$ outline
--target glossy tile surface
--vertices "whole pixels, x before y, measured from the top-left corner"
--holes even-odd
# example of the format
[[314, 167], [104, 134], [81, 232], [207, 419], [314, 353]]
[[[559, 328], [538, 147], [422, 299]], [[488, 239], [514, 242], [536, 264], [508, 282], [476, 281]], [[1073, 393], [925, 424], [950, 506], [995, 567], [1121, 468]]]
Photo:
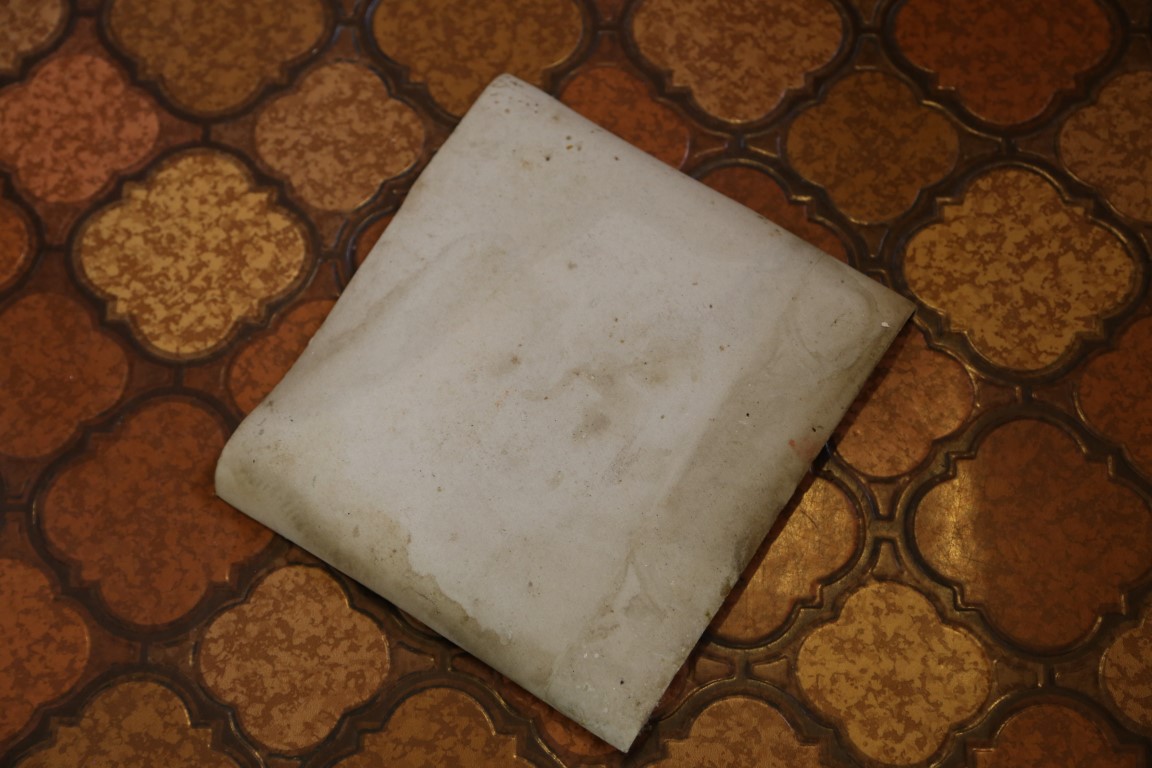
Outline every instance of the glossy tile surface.
[[[939, 0], [848, 0], [678, 3], [661, 0], [504, 0], [444, 11], [436, 4], [390, 0], [147, 2], [140, 0], [15, 0], [0, 4], [0, 662], [0, 763], [253, 766], [417, 765], [1000, 766], [1145, 766], [1152, 757], [1152, 511], [1149, 261], [1152, 10], [1143, 0], [948, 4]], [[508, 69], [648, 150], [917, 300], [919, 311], [665, 697], [631, 755], [621, 756], [403, 614], [214, 502], [206, 476], [223, 440], [298, 355], [424, 165], [489, 78]]]

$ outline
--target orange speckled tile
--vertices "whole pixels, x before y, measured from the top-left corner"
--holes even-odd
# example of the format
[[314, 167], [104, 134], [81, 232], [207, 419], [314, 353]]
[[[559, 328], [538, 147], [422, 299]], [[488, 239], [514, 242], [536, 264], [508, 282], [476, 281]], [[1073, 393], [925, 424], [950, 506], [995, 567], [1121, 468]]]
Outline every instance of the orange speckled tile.
[[[947, 3], [942, 0], [494, 0], [484, 3], [294, 0], [12, 0], [0, 3], [0, 766], [163, 765], [223, 768], [358, 768], [372, 766], [942, 768], [1143, 768], [1152, 758], [1152, 306], [1147, 295], [1152, 244], [1152, 6], [1144, 0], [1093, 0]], [[918, 301], [917, 311], [626, 756], [605, 744], [375, 596], [213, 498], [211, 469], [227, 435], [290, 367], [476, 93], [502, 70], [539, 84], [596, 122]]]

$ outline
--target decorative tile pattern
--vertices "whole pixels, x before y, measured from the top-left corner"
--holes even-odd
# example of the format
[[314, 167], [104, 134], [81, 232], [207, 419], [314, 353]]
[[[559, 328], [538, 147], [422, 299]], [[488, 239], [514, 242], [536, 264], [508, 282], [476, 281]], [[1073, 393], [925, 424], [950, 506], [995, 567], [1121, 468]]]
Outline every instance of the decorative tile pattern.
[[66, 0], [9, 0], [0, 6], [0, 75], [15, 75], [25, 58], [46, 46], [58, 32], [67, 14], [68, 8]]
[[74, 609], [62, 601], [47, 578], [35, 568], [12, 559], [0, 559], [0, 605], [5, 607], [0, 613], [0, 742], [22, 729], [38, 706], [66, 694], [81, 675], [90, 654], [90, 641], [86, 624]]
[[117, 683], [99, 693], [85, 704], [78, 722], [61, 725], [53, 740], [18, 763], [19, 768], [53, 768], [64, 765], [144, 767], [163, 764], [172, 768], [236, 768], [237, 762], [213, 748], [211, 732], [207, 728], [190, 725], [188, 709], [178, 696], [167, 688], [154, 682], [129, 680]]
[[104, 413], [117, 402], [127, 383], [128, 361], [124, 351], [103, 330], [96, 327], [84, 307], [62, 295], [37, 293], [24, 296], [0, 312], [0, 357], [7, 369], [0, 379], [0, 454], [24, 458], [47, 456], [72, 438], [81, 424]]
[[296, 0], [287, 4], [274, 0], [209, 0], [190, 4], [177, 0], [111, 0], [107, 13], [107, 28], [114, 42], [136, 63], [139, 78], [155, 82], [177, 107], [196, 114], [213, 115], [236, 109], [270, 85], [284, 81], [289, 64], [314, 50], [326, 28], [325, 9], [321, 0]]
[[107, 301], [110, 316], [128, 321], [135, 335], [157, 353], [172, 358], [196, 357], [210, 352], [229, 336], [240, 321], [261, 319], [268, 304], [290, 289], [307, 266], [309, 246], [301, 221], [274, 201], [271, 190], [257, 187], [248, 170], [234, 157], [209, 149], [182, 153], [161, 163], [142, 184], [127, 185], [120, 200], [98, 211], [84, 226], [75, 248], [79, 269]]
[[1106, 466], [1087, 462], [1070, 435], [1045, 422], [1023, 418], [1000, 425], [982, 439], [974, 458], [958, 459], [954, 478], [932, 488], [920, 503], [915, 516], [915, 541], [930, 566], [956, 586], [963, 605], [979, 608], [990, 623], [1017, 642], [1038, 652], [1057, 652], [1085, 638], [1093, 629], [1100, 614], [1121, 608], [1125, 589], [1152, 572], [1152, 512], [1134, 492], [1110, 480]]
[[408, 68], [413, 79], [427, 84], [432, 97], [441, 108], [455, 115], [462, 115], [487, 84], [500, 73], [510, 73], [530, 82], [541, 84], [544, 72], [563, 61], [575, 50], [581, 39], [583, 23], [580, 7], [572, 0], [505, 0], [461, 5], [448, 0], [385, 0], [378, 5], [371, 22], [375, 39], [385, 54]]
[[694, 718], [689, 736], [683, 740], [671, 740], [668, 744], [668, 756], [654, 764], [666, 768], [759, 768], [767, 757], [770, 761], [767, 765], [795, 768], [820, 768], [819, 747], [804, 743], [777, 709], [759, 700], [743, 697], [732, 697], [713, 702]]
[[958, 4], [940, 0], [912, 0], [900, 6], [895, 22], [895, 39], [902, 53], [916, 65], [932, 73], [940, 89], [954, 91], [966, 109], [988, 122], [1006, 125], [1024, 122], [1042, 113], [1063, 92], [1075, 88], [1076, 78], [1102, 60], [1109, 49], [1114, 35], [1108, 16], [1096, 0], [1076, 0], [1062, 3], [1057, 14], [1045, 0], [1020, 0], [1010, 3], [980, 0]]
[[1079, 403], [1089, 425], [1121, 444], [1130, 458], [1147, 474], [1152, 476], [1152, 320], [1145, 319], [1137, 322], [1120, 337], [1116, 349], [1093, 359], [1085, 369], [1078, 391]]
[[695, 102], [708, 113], [727, 122], [756, 121], [776, 108], [789, 90], [802, 88], [807, 74], [826, 65], [840, 49], [844, 24], [834, 6], [826, 0], [773, 0], [769, 2], [707, 0], [686, 5], [672, 0], [644, 0], [633, 13], [632, 34], [643, 56], [656, 67], [669, 73], [672, 85], [690, 89]]
[[1003, 167], [985, 172], [968, 186], [961, 201], [943, 205], [941, 221], [914, 234], [904, 254], [904, 277], [918, 298], [945, 316], [951, 328], [962, 333], [977, 352], [994, 365], [1031, 372], [1053, 364], [1076, 349], [1082, 337], [1100, 337], [1102, 318], [1122, 308], [1130, 293], [1137, 268], [1119, 238], [1088, 216], [1085, 204], [1065, 202], [1056, 188], [1036, 172], [1013, 167]]
[[1013, 714], [1001, 727], [991, 747], [973, 749], [974, 768], [1023, 768], [1040, 765], [1056, 768], [1137, 768], [1144, 764], [1144, 750], [1130, 747], [1120, 748], [1106, 725], [1064, 704], [1042, 703], [1028, 706]]
[[1107, 648], [1101, 663], [1101, 681], [1113, 703], [1124, 714], [1147, 729], [1152, 729], [1152, 612], [1147, 610], [1140, 625], [1123, 633]]
[[19, 277], [33, 257], [34, 244], [31, 230], [25, 218], [17, 207], [0, 196], [0, 291], [5, 288]]
[[947, 119], [938, 112], [922, 105], [909, 87], [896, 78], [877, 72], [858, 72], [836, 83], [821, 103], [800, 114], [792, 124], [787, 135], [786, 152], [793, 166], [806, 177], [825, 188], [838, 208], [853, 219], [870, 222], [883, 221], [899, 215], [912, 206], [922, 188], [942, 179], [952, 168], [958, 156], [958, 134]]
[[795, 674], [808, 698], [819, 712], [835, 721], [851, 745], [869, 758], [888, 764], [907, 765], [926, 760], [943, 745], [951, 728], [975, 715], [988, 696], [992, 667], [984, 648], [967, 632], [944, 623], [931, 604], [918, 592], [904, 585], [882, 582], [865, 586], [849, 598], [835, 622], [817, 629], [802, 642]]
[[255, 129], [257, 151], [268, 164], [289, 180], [294, 190], [307, 203], [323, 210], [351, 210], [370, 198], [384, 182], [410, 168], [418, 160], [425, 133], [419, 117], [408, 105], [391, 98], [382, 81], [370, 70], [356, 63], [338, 62], [315, 69], [304, 76], [295, 92], [271, 102], [260, 114]]
[[1095, 103], [1082, 109], [1069, 118], [1062, 129], [1059, 141], [1060, 154], [1069, 169], [1086, 181], [1100, 188], [1115, 207], [1127, 215], [1146, 221], [1152, 220], [1152, 128], [1152, 116], [1145, 107], [1152, 98], [1152, 72], [1142, 71], [1118, 76], [1106, 86]]
[[29, 82], [0, 91], [0, 164], [13, 169], [16, 182], [31, 195], [47, 202], [75, 202], [90, 198], [107, 186], [117, 173], [143, 159], [152, 148], [160, 127], [154, 105], [144, 94], [130, 85], [126, 77], [106, 59], [82, 53], [51, 58], [36, 70]]
[[548, 746], [563, 755], [576, 757], [575, 763], [585, 762], [597, 763], [617, 754], [616, 749], [510, 681], [503, 681], [499, 691], [502, 697], [513, 707], [530, 718]]
[[42, 508], [42, 531], [52, 547], [74, 564], [81, 580], [97, 585], [103, 603], [116, 616], [139, 625], [162, 625], [180, 618], [200, 602], [211, 585], [229, 582], [232, 567], [263, 549], [272, 533], [216, 498], [212, 492], [215, 461], [224, 445], [224, 431], [217, 419], [202, 406], [186, 400], [162, 399], [151, 401], [127, 417], [110, 435], [92, 435], [86, 454], [63, 467], [45, 496]]
[[247, 601], [226, 611], [209, 625], [200, 644], [197, 665], [208, 689], [214, 696], [234, 707], [244, 730], [260, 742], [279, 752], [295, 752], [313, 745], [328, 735], [346, 711], [366, 701], [380, 686], [389, 668], [388, 640], [371, 619], [351, 608], [341, 587], [319, 568], [288, 567], [273, 572], [255, 589]]

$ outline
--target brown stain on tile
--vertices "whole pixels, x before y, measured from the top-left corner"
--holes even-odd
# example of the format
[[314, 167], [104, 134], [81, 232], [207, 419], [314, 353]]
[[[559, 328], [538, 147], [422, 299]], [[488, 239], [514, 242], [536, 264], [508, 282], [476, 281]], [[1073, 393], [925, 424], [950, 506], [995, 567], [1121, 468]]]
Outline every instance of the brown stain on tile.
[[62, 600], [51, 582], [37, 569], [15, 560], [0, 557], [0, 651], [0, 742], [20, 731], [40, 706], [64, 695], [80, 678], [90, 655], [90, 637], [84, 620], [72, 606]]
[[48, 46], [61, 30], [68, 13], [67, 0], [6, 0], [0, 7], [0, 75], [16, 75], [24, 59]]
[[273, 328], [254, 338], [238, 353], [227, 372], [228, 388], [239, 408], [246, 413], [255, 408], [280, 380], [303, 351], [335, 303], [330, 300], [315, 300], [293, 307]]
[[792, 123], [786, 137], [785, 152], [793, 167], [813, 182], [825, 188], [833, 202], [848, 216], [862, 222], [879, 222], [894, 218], [910, 208], [923, 188], [939, 181], [951, 171], [958, 157], [959, 141], [955, 128], [942, 114], [921, 104], [912, 90], [899, 79], [879, 72], [859, 72], [836, 82], [822, 102], [801, 113]]
[[94, 325], [85, 308], [73, 300], [59, 294], [31, 293], [23, 296], [0, 311], [0, 385], [0, 454], [23, 458], [44, 457], [69, 442], [85, 422], [97, 418], [115, 405], [127, 385], [130, 366], [125, 352], [104, 330]]
[[997, 366], [1031, 372], [1055, 363], [1076, 349], [1081, 338], [1102, 336], [1101, 319], [1120, 310], [1128, 299], [1138, 268], [1117, 236], [1089, 216], [1086, 204], [1065, 202], [1055, 187], [1036, 172], [1013, 167], [1001, 167], [984, 172], [967, 187], [961, 201], [942, 205], [941, 220], [913, 234], [904, 253], [903, 270], [908, 285], [918, 298], [943, 314], [947, 325], [966, 336], [975, 351]]
[[674, 167], [680, 167], [687, 157], [691, 137], [688, 125], [673, 109], [655, 100], [648, 84], [623, 69], [611, 66], [594, 66], [580, 71], [565, 86], [559, 98], [571, 108], [634, 145]]
[[21, 211], [7, 199], [0, 197], [0, 291], [7, 287], [23, 273], [34, 254], [32, 233], [29, 224]]
[[962, 605], [978, 608], [992, 625], [1023, 646], [1038, 653], [1058, 653], [1091, 633], [1101, 613], [1120, 609], [1127, 589], [1152, 571], [1152, 513], [1136, 493], [1110, 481], [1106, 467], [1086, 461], [1072, 438], [1054, 426], [1032, 419], [1016, 419], [996, 428], [980, 441], [975, 457], [957, 460], [955, 478], [934, 487], [920, 502], [915, 517], [915, 543], [931, 567], [956, 585]]
[[176, 359], [194, 358], [214, 351], [243, 320], [256, 321], [266, 313], [268, 304], [292, 289], [309, 264], [309, 242], [302, 221], [275, 201], [272, 190], [257, 187], [248, 169], [236, 158], [211, 149], [185, 151], [160, 163], [143, 182], [126, 185], [119, 200], [97, 211], [84, 225], [74, 247], [78, 269], [107, 302], [108, 315], [129, 322], [135, 336], [159, 355]]
[[12, 169], [16, 183], [27, 193], [46, 202], [75, 202], [85, 200], [104, 190], [119, 172], [137, 163], [151, 151], [158, 136], [159, 122], [153, 102], [140, 90], [132, 86], [120, 70], [102, 57], [85, 54], [57, 55], [38, 66], [28, 81], [0, 91], [0, 163]]
[[82, 581], [94, 583], [108, 609], [116, 616], [139, 625], [159, 625], [179, 619], [198, 604], [211, 585], [230, 582], [232, 567], [262, 550], [271, 539], [272, 532], [232, 509], [213, 494], [214, 464], [224, 444], [225, 433], [215, 417], [202, 406], [182, 399], [155, 399], [126, 417], [109, 436], [93, 436], [84, 453], [61, 469], [44, 496], [40, 525], [49, 544], [72, 563]]
[[454, 115], [462, 115], [487, 84], [500, 73], [509, 73], [541, 86], [544, 71], [566, 60], [581, 41], [583, 21], [579, 6], [572, 0], [510, 0], [461, 4], [446, 0], [386, 0], [379, 4], [371, 20], [375, 39], [385, 54], [410, 69], [412, 79], [425, 83], [438, 105]]
[[1115, 349], [1092, 360], [1085, 369], [1077, 391], [1078, 402], [1088, 424], [1109, 438], [1121, 444], [1132, 461], [1148, 475], [1152, 477], [1152, 319], [1142, 319], [1135, 323], [1119, 337]]
[[242, 603], [227, 610], [209, 624], [201, 640], [197, 657], [198, 669], [211, 694], [235, 708], [242, 728], [256, 740], [279, 752], [294, 752], [311, 747], [329, 735], [346, 711], [362, 704], [379, 689], [389, 669], [389, 644], [381, 628], [368, 616], [352, 608], [339, 584], [321, 569], [297, 566], [272, 571]]
[[714, 117], [733, 122], [756, 121], [776, 108], [789, 90], [802, 88], [807, 74], [827, 64], [839, 50], [844, 32], [841, 16], [828, 0], [772, 0], [768, 2], [709, 0], [687, 4], [671, 0], [643, 0], [632, 14], [632, 35], [645, 58], [661, 70], [669, 71], [672, 85], [689, 88], [696, 103]]
[[1103, 687], [1113, 704], [1125, 715], [1146, 729], [1152, 729], [1152, 610], [1147, 610], [1140, 625], [1119, 635], [1106, 650], [1100, 663], [1100, 676]]
[[687, 738], [668, 740], [667, 756], [651, 765], [667, 768], [756, 768], [767, 765], [794, 768], [819, 768], [823, 765], [818, 746], [805, 743], [777, 709], [764, 701], [746, 696], [732, 696], [711, 703], [694, 718]]
[[1108, 17], [1095, 0], [1070, 0], [1061, 3], [1057, 12], [1047, 0], [1019, 0], [1007, 4], [998, 0], [975, 0], [958, 4], [945, 0], [911, 0], [900, 7], [895, 20], [895, 39], [902, 53], [917, 66], [932, 73], [941, 89], [954, 90], [964, 107], [985, 121], [1005, 125], [1023, 122], [1041, 114], [1064, 91], [1074, 89], [1076, 76], [1100, 62], [1109, 50], [1114, 32]]
[[974, 407], [973, 383], [964, 367], [946, 354], [929, 349], [922, 333], [911, 324], [901, 332], [876, 370], [861, 396], [854, 402], [840, 429], [836, 449], [842, 458], [862, 472], [877, 477], [896, 477], [916, 467], [931, 452], [933, 441], [952, 433], [964, 424]]
[[1103, 191], [1111, 203], [1121, 212], [1138, 219], [1152, 222], [1152, 112], [1147, 108], [1152, 101], [1152, 72], [1140, 71], [1121, 75], [1110, 82], [1102, 91], [1097, 101], [1073, 114], [1064, 124], [1059, 137], [1059, 155], [1073, 173]]
[[872, 760], [895, 765], [909, 765], [926, 760], [942, 746], [953, 729], [977, 713], [991, 691], [992, 665], [984, 648], [967, 631], [944, 623], [932, 604], [918, 591], [898, 583], [881, 582], [865, 585], [849, 597], [836, 620], [813, 631], [803, 642], [797, 660], [796, 677], [809, 703], [833, 722], [854, 748]]
[[205, 0], [193, 4], [176, 0], [114, 0], [106, 11], [106, 27], [115, 45], [135, 62], [139, 78], [156, 83], [176, 107], [208, 117], [237, 108], [273, 84], [285, 81], [287, 66], [313, 52], [327, 29], [325, 8], [321, 0], [297, 0], [288, 4], [275, 0]]
[[457, 765], [478, 768], [529, 768], [532, 764], [516, 755], [516, 737], [496, 733], [485, 710], [474, 698], [455, 688], [437, 687], [422, 690], [405, 699], [380, 731], [365, 734], [361, 739], [359, 752], [337, 763], [335, 768], [375, 768], [382, 765], [413, 766], [444, 766]]
[[712, 630], [723, 642], [752, 643], [772, 634], [786, 622], [797, 605], [817, 603], [821, 598], [823, 583], [848, 562], [858, 547], [861, 525], [858, 514], [848, 497], [833, 483], [817, 478], [803, 494], [794, 508], [785, 511], [786, 522], [774, 538], [770, 536], [753, 559], [753, 567], [744, 573], [712, 624]]
[[1068, 705], [1046, 702], [1028, 706], [1011, 715], [999, 729], [991, 745], [970, 750], [974, 768], [1031, 768], [1042, 765], [1048, 768], [1138, 768], [1144, 764], [1144, 749], [1130, 746], [1119, 748], [1109, 727], [1095, 718], [1090, 718]]
[[847, 253], [844, 243], [834, 231], [810, 218], [805, 205], [791, 201], [778, 183], [769, 174], [755, 168], [746, 166], [725, 166], [710, 171], [700, 180], [705, 184], [742, 204], [787, 230], [840, 260], [847, 261]]
[[214, 749], [212, 733], [207, 727], [191, 725], [188, 711], [183, 701], [168, 688], [152, 681], [126, 680], [113, 684], [97, 693], [84, 705], [78, 720], [60, 724], [49, 740], [18, 763], [19, 768], [63, 768], [67, 766], [122, 766], [129, 768], [163, 765], [172, 768], [236, 768], [237, 763], [224, 754]]
[[299, 82], [294, 91], [269, 103], [260, 113], [255, 126], [256, 149], [265, 162], [286, 179], [303, 201], [321, 210], [350, 211], [371, 198], [383, 183], [408, 169], [419, 159], [424, 140], [424, 129], [419, 115], [409, 106], [391, 97], [381, 79], [370, 69], [353, 62], [335, 62], [310, 71]]

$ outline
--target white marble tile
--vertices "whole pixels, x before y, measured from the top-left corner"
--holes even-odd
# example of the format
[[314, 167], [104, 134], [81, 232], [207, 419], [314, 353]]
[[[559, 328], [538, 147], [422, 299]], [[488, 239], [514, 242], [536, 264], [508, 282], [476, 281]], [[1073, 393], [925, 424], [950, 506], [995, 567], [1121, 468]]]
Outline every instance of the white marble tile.
[[627, 145], [540, 92], [507, 75], [488, 88], [429, 166], [307, 350], [275, 391], [248, 417], [228, 443], [216, 472], [221, 497], [379, 593], [619, 748], [627, 749], [815, 456], [909, 313], [910, 303], [733, 202]]

